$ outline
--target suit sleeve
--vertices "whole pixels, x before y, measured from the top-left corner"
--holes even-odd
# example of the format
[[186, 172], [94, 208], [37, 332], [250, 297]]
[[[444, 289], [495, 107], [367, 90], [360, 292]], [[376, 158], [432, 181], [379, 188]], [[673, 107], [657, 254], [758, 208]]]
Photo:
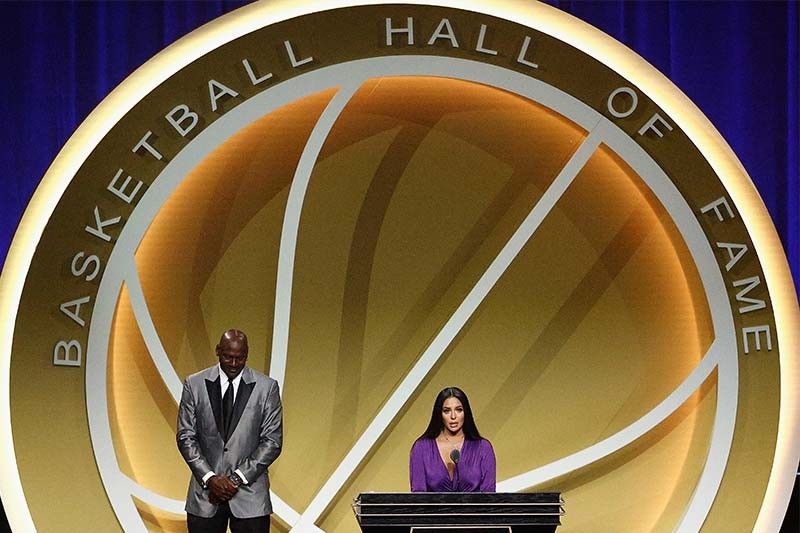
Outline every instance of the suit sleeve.
[[416, 441], [412, 447], [410, 454], [410, 464], [409, 468], [410, 482], [410, 490], [413, 492], [423, 492], [427, 491], [427, 487], [423, 454], [422, 446], [419, 441]]
[[282, 447], [282, 405], [280, 396], [279, 387], [276, 381], [271, 381], [271, 387], [264, 405], [258, 445], [249, 456], [242, 463], [238, 465], [237, 469], [242, 472], [250, 484], [262, 475], [280, 454]]
[[482, 444], [481, 457], [481, 479], [479, 487], [479, 492], [496, 492], [496, 458], [491, 444], [488, 440], [484, 440], [480, 443]]
[[184, 383], [178, 414], [176, 440], [181, 455], [199, 482], [203, 483], [203, 477], [209, 473], [212, 469], [203, 455], [197, 436], [196, 415], [195, 411], [196, 403], [194, 395], [187, 379]]

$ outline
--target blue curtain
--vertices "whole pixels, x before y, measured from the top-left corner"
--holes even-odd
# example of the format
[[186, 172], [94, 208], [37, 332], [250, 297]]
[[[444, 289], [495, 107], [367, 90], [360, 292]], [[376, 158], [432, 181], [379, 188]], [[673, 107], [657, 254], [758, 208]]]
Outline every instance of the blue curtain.
[[108, 93], [137, 68], [166, 46], [205, 23], [249, 2], [242, 1], [156, 2], [0, 2], [0, 60], [2, 76], [0, 95], [2, 124], [0, 162], [0, 262], [4, 262], [12, 238], [24, 210], [41, 178], [59, 151], [80, 124]]
[[628, 46], [667, 76], [702, 110], [733, 148], [760, 192], [780, 235], [792, 269], [797, 291], [800, 280], [800, 101], [800, 7], [797, 2], [586, 2], [549, 2], [597, 27]]

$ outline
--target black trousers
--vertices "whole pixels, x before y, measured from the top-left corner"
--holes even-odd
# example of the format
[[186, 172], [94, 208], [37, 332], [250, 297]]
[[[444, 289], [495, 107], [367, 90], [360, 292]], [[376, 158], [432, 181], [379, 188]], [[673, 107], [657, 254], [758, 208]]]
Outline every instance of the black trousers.
[[216, 514], [212, 517], [208, 518], [202, 517], [187, 513], [188, 533], [226, 533], [229, 522], [231, 533], [264, 533], [269, 532], [270, 526], [270, 520], [268, 515], [257, 517], [244, 519], [233, 516], [227, 503], [220, 505]]

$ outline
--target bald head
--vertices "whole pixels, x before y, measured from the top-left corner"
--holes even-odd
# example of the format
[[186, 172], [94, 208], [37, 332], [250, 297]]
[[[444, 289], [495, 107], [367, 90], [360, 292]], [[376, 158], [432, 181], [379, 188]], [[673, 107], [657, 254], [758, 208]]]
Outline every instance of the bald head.
[[248, 353], [248, 343], [246, 335], [242, 331], [235, 329], [229, 329], [223, 333], [216, 348], [216, 352], [222, 369], [229, 379], [234, 379], [241, 372], [245, 365]]
[[222, 334], [217, 348], [223, 347], [223, 348], [233, 343], [239, 344], [245, 348], [245, 351], [248, 346], [248, 342], [247, 337], [245, 333], [237, 329], [229, 329]]

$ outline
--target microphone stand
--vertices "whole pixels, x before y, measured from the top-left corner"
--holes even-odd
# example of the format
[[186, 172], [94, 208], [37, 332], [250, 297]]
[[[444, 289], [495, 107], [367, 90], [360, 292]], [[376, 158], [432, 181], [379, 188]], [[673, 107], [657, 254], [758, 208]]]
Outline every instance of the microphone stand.
[[450, 457], [454, 464], [453, 488], [456, 489], [458, 482], [458, 464], [460, 460], [460, 450], [455, 448], [450, 452]]

